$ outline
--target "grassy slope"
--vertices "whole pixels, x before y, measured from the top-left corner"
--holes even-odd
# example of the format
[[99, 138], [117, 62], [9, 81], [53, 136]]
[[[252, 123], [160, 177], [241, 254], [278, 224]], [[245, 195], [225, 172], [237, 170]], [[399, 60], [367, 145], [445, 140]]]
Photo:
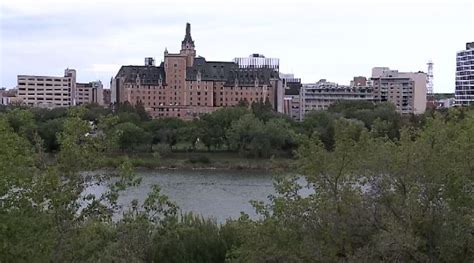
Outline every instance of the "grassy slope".
[[237, 153], [221, 152], [194, 152], [190, 153], [186, 152], [172, 152], [163, 157], [158, 156], [151, 153], [121, 154], [110, 155], [104, 158], [102, 165], [105, 168], [115, 168], [119, 166], [127, 156], [135, 167], [149, 168], [154, 169], [163, 168], [174, 169], [172, 168], [205, 169], [255, 169], [266, 170], [276, 168], [285, 170], [290, 168], [292, 160], [287, 158], [280, 158], [282, 157], [268, 159], [258, 158], [247, 158], [239, 156]]

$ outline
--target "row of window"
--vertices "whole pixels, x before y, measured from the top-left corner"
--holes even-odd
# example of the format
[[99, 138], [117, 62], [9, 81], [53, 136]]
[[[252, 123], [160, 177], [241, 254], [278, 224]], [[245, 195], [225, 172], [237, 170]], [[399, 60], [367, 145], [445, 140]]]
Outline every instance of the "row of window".
[[50, 83], [29, 83], [21, 82], [17, 85], [22, 86], [38, 86], [57, 87], [70, 87], [70, 84], [65, 84], [67, 83], [61, 84], [54, 84], [54, 85]]
[[[235, 90], [242, 90], [240, 91], [246, 90], [250, 90], [267, 91], [271, 88], [270, 87], [265, 86], [261, 87], [256, 87], [258, 88], [252, 87], [226, 87], [226, 89]], [[137, 88], [135, 89], [149, 89], [147, 90], [155, 89], [159, 89], [163, 90], [164, 89], [169, 90], [169, 87], [161, 86], [153, 86], [129, 85], [128, 87], [132, 89]], [[202, 86], [193, 86], [196, 90], [201, 90], [201, 88], [203, 88], [203, 90], [208, 90], [213, 87], [211, 85], [207, 86], [208, 85], [201, 87]], [[175, 86], [170, 86], [172, 90], [173, 89], [178, 90], [176, 89], [181, 89], [181, 85], [173, 85]], [[194, 90], [192, 85], [190, 85], [188, 90]], [[222, 87], [221, 85], [220, 90], [224, 90], [224, 89], [223, 85]], [[140, 90], [139, 91], [136, 92], [140, 92]]]
[[474, 55], [463, 55], [459, 56], [458, 54], [457, 59], [459, 61], [463, 61], [474, 60]]
[[470, 75], [472, 76], [456, 76], [456, 80], [474, 80], [474, 75]]
[[18, 78], [19, 81], [48, 81], [52, 82], [52, 81], [56, 82], [60, 82], [62, 81], [66, 82], [70, 81], [70, 79], [66, 79], [54, 78], [56, 79], [48, 78]]
[[33, 92], [44, 91], [49, 91], [66, 92], [70, 92], [70, 89], [60, 88], [29, 88], [21, 87], [20, 86], [19, 91], [29, 91]]
[[474, 65], [474, 59], [472, 60], [460, 62], [458, 62], [457, 61], [456, 66], [460, 67], [458, 66], [465, 66]]
[[18, 95], [21, 96], [29, 96], [33, 97], [38, 96], [46, 96], [44, 95], [49, 96], [57, 96], [62, 97], [60, 96], [66, 97], [70, 95], [66, 93], [40, 93], [30, 94], [19, 92]]
[[456, 82], [456, 88], [457, 88], [474, 89], [474, 81], [470, 81], [466, 80], [462, 81], [463, 80], [459, 80], [457, 81]]
[[456, 90], [456, 93], [455, 91], [456, 96], [459, 95], [467, 95], [474, 96], [474, 90], [466, 90], [460, 91], [462, 90]]
[[45, 101], [43, 100], [50, 101], [69, 101], [69, 98], [47, 98], [40, 97], [36, 98], [28, 98], [25, 100], [30, 101]]

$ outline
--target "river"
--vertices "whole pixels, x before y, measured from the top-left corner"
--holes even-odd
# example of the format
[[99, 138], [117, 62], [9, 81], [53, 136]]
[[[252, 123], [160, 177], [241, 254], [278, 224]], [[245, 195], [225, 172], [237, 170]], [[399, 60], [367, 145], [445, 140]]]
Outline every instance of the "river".
[[[135, 172], [142, 180], [140, 185], [136, 187], [131, 187], [120, 193], [118, 202], [126, 210], [130, 203], [134, 198], [141, 202], [145, 199], [153, 184], [161, 185], [162, 193], [166, 195], [179, 206], [182, 212], [190, 212], [204, 216], [214, 218], [218, 223], [222, 223], [229, 218], [236, 219], [240, 216], [240, 212], [244, 212], [248, 214], [253, 218], [257, 217], [254, 210], [249, 201], [254, 200], [264, 201], [268, 202], [268, 196], [275, 193], [273, 185], [273, 177], [271, 173], [266, 171], [230, 170], [140, 170]], [[103, 191], [105, 187], [97, 187], [89, 190], [97, 194]]]

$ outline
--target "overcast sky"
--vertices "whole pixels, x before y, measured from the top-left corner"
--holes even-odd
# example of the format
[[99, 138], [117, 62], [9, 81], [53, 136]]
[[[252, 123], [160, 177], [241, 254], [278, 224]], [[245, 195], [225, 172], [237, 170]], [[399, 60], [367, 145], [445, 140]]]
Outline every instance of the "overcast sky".
[[465, 42], [474, 41], [474, 0], [324, 0], [318, 1], [289, 0], [189, 1], [105, 0], [101, 1], [71, 0], [5, 0], [1, 3], [0, 24], [1, 33], [0, 46], [0, 86], [10, 88], [16, 86], [16, 76], [21, 74], [61, 76], [67, 67], [77, 69], [79, 82], [86, 82], [99, 79], [108, 87], [110, 78], [117, 73], [121, 65], [142, 65], [146, 56], [155, 57], [158, 63], [162, 60], [165, 47], [171, 52], [178, 52], [185, 32], [185, 23], [190, 21], [197, 52], [208, 60], [230, 61], [235, 57], [245, 57], [252, 53], [260, 53], [268, 57], [280, 58], [280, 70], [285, 73], [293, 73], [305, 83], [325, 79], [347, 85], [353, 76], [370, 76], [372, 66], [385, 66], [403, 71], [426, 71], [426, 62], [432, 58], [434, 64], [434, 92], [454, 92], [455, 66], [456, 52], [465, 48]]

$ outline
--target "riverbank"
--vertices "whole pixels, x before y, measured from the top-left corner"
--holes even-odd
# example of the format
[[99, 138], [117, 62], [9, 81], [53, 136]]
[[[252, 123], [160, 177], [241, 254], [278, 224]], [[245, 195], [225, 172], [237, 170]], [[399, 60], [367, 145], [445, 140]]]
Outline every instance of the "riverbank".
[[116, 154], [103, 157], [100, 164], [100, 168], [118, 168], [128, 157], [134, 168], [147, 169], [213, 169], [236, 170], [270, 170], [275, 169], [283, 171], [290, 170], [292, 159], [279, 157], [273, 158], [248, 158], [242, 157], [235, 153], [223, 152], [201, 152], [197, 153], [179, 152], [174, 152], [164, 157], [154, 155], [150, 153], [130, 154]]

